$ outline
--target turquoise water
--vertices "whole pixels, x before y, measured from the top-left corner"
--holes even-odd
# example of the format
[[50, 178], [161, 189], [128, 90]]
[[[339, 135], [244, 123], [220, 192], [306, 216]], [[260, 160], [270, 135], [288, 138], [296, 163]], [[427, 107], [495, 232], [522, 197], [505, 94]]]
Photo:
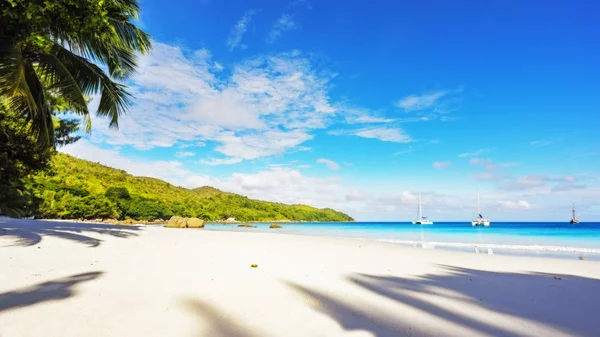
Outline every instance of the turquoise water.
[[574, 225], [568, 223], [528, 222], [493, 222], [490, 227], [473, 227], [470, 223], [442, 222], [431, 225], [415, 225], [411, 223], [389, 222], [355, 222], [351, 223], [282, 223], [283, 229], [269, 229], [269, 224], [254, 224], [258, 228], [240, 228], [235, 225], [209, 224], [205, 227], [210, 230], [274, 232], [301, 235], [340, 237], [380, 241], [431, 249], [444, 249], [468, 251], [489, 254], [532, 255], [600, 260], [600, 223], [582, 223]]

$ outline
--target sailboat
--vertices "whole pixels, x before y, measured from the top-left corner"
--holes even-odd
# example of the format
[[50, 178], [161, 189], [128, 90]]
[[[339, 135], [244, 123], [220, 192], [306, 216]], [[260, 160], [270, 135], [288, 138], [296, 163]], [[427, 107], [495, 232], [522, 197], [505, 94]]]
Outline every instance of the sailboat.
[[418, 209], [417, 218], [414, 222], [413, 220], [413, 224], [428, 225], [433, 224], [433, 222], [427, 219], [427, 217], [422, 215], [421, 198], [421, 193], [419, 193], [419, 198]]
[[478, 202], [477, 209], [478, 217], [474, 220], [472, 222], [472, 226], [490, 226], [490, 221], [482, 216], [481, 212], [480, 211], [480, 198], [479, 185], [478, 187], [478, 191], [477, 196]]
[[576, 216], [576, 212], [574, 204], [573, 203], [572, 212], [572, 218], [570, 222], [572, 224], [578, 224], [579, 222], [579, 221]]

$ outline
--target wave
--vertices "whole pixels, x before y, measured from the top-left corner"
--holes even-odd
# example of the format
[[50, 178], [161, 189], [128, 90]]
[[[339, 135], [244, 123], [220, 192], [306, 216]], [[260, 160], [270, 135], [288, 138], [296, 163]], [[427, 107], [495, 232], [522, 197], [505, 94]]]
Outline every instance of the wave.
[[591, 253], [600, 254], [600, 249], [592, 248], [558, 246], [534, 245], [522, 245], [500, 244], [469, 243], [451, 242], [433, 242], [417, 241], [405, 240], [383, 239], [375, 239], [376, 241], [409, 245], [420, 245], [445, 247], [462, 248], [471, 248], [494, 249], [520, 250], [533, 251], [569, 252], [574, 253]]

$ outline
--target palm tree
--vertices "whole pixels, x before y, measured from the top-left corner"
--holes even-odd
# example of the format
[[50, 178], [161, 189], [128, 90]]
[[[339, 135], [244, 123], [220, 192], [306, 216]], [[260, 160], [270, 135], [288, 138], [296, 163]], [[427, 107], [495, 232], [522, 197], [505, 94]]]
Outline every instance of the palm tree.
[[134, 24], [140, 9], [137, 0], [2, 0], [0, 4], [0, 98], [6, 102], [10, 109], [23, 115], [29, 122], [32, 134], [43, 144], [53, 146], [53, 109], [49, 95], [55, 95], [68, 105], [69, 110], [82, 116], [87, 123], [86, 130], [91, 128], [90, 117], [86, 98], [99, 93], [100, 101], [96, 114], [109, 119], [111, 127], [118, 127], [118, 119], [127, 109], [131, 102], [131, 96], [122, 82], [126, 80], [134, 73], [137, 63], [137, 53], [147, 54], [151, 47], [149, 36]]

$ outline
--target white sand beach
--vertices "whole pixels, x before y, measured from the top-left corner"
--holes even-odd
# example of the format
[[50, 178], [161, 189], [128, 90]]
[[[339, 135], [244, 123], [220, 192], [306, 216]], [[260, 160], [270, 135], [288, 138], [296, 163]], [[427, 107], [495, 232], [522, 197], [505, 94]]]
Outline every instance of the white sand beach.
[[600, 336], [600, 262], [488, 255], [412, 248], [369, 241], [262, 233], [219, 232], [200, 229], [171, 229], [156, 227], [117, 226], [0, 218], [0, 337], [51, 336], [231, 336], [236, 337], [267, 336]]

